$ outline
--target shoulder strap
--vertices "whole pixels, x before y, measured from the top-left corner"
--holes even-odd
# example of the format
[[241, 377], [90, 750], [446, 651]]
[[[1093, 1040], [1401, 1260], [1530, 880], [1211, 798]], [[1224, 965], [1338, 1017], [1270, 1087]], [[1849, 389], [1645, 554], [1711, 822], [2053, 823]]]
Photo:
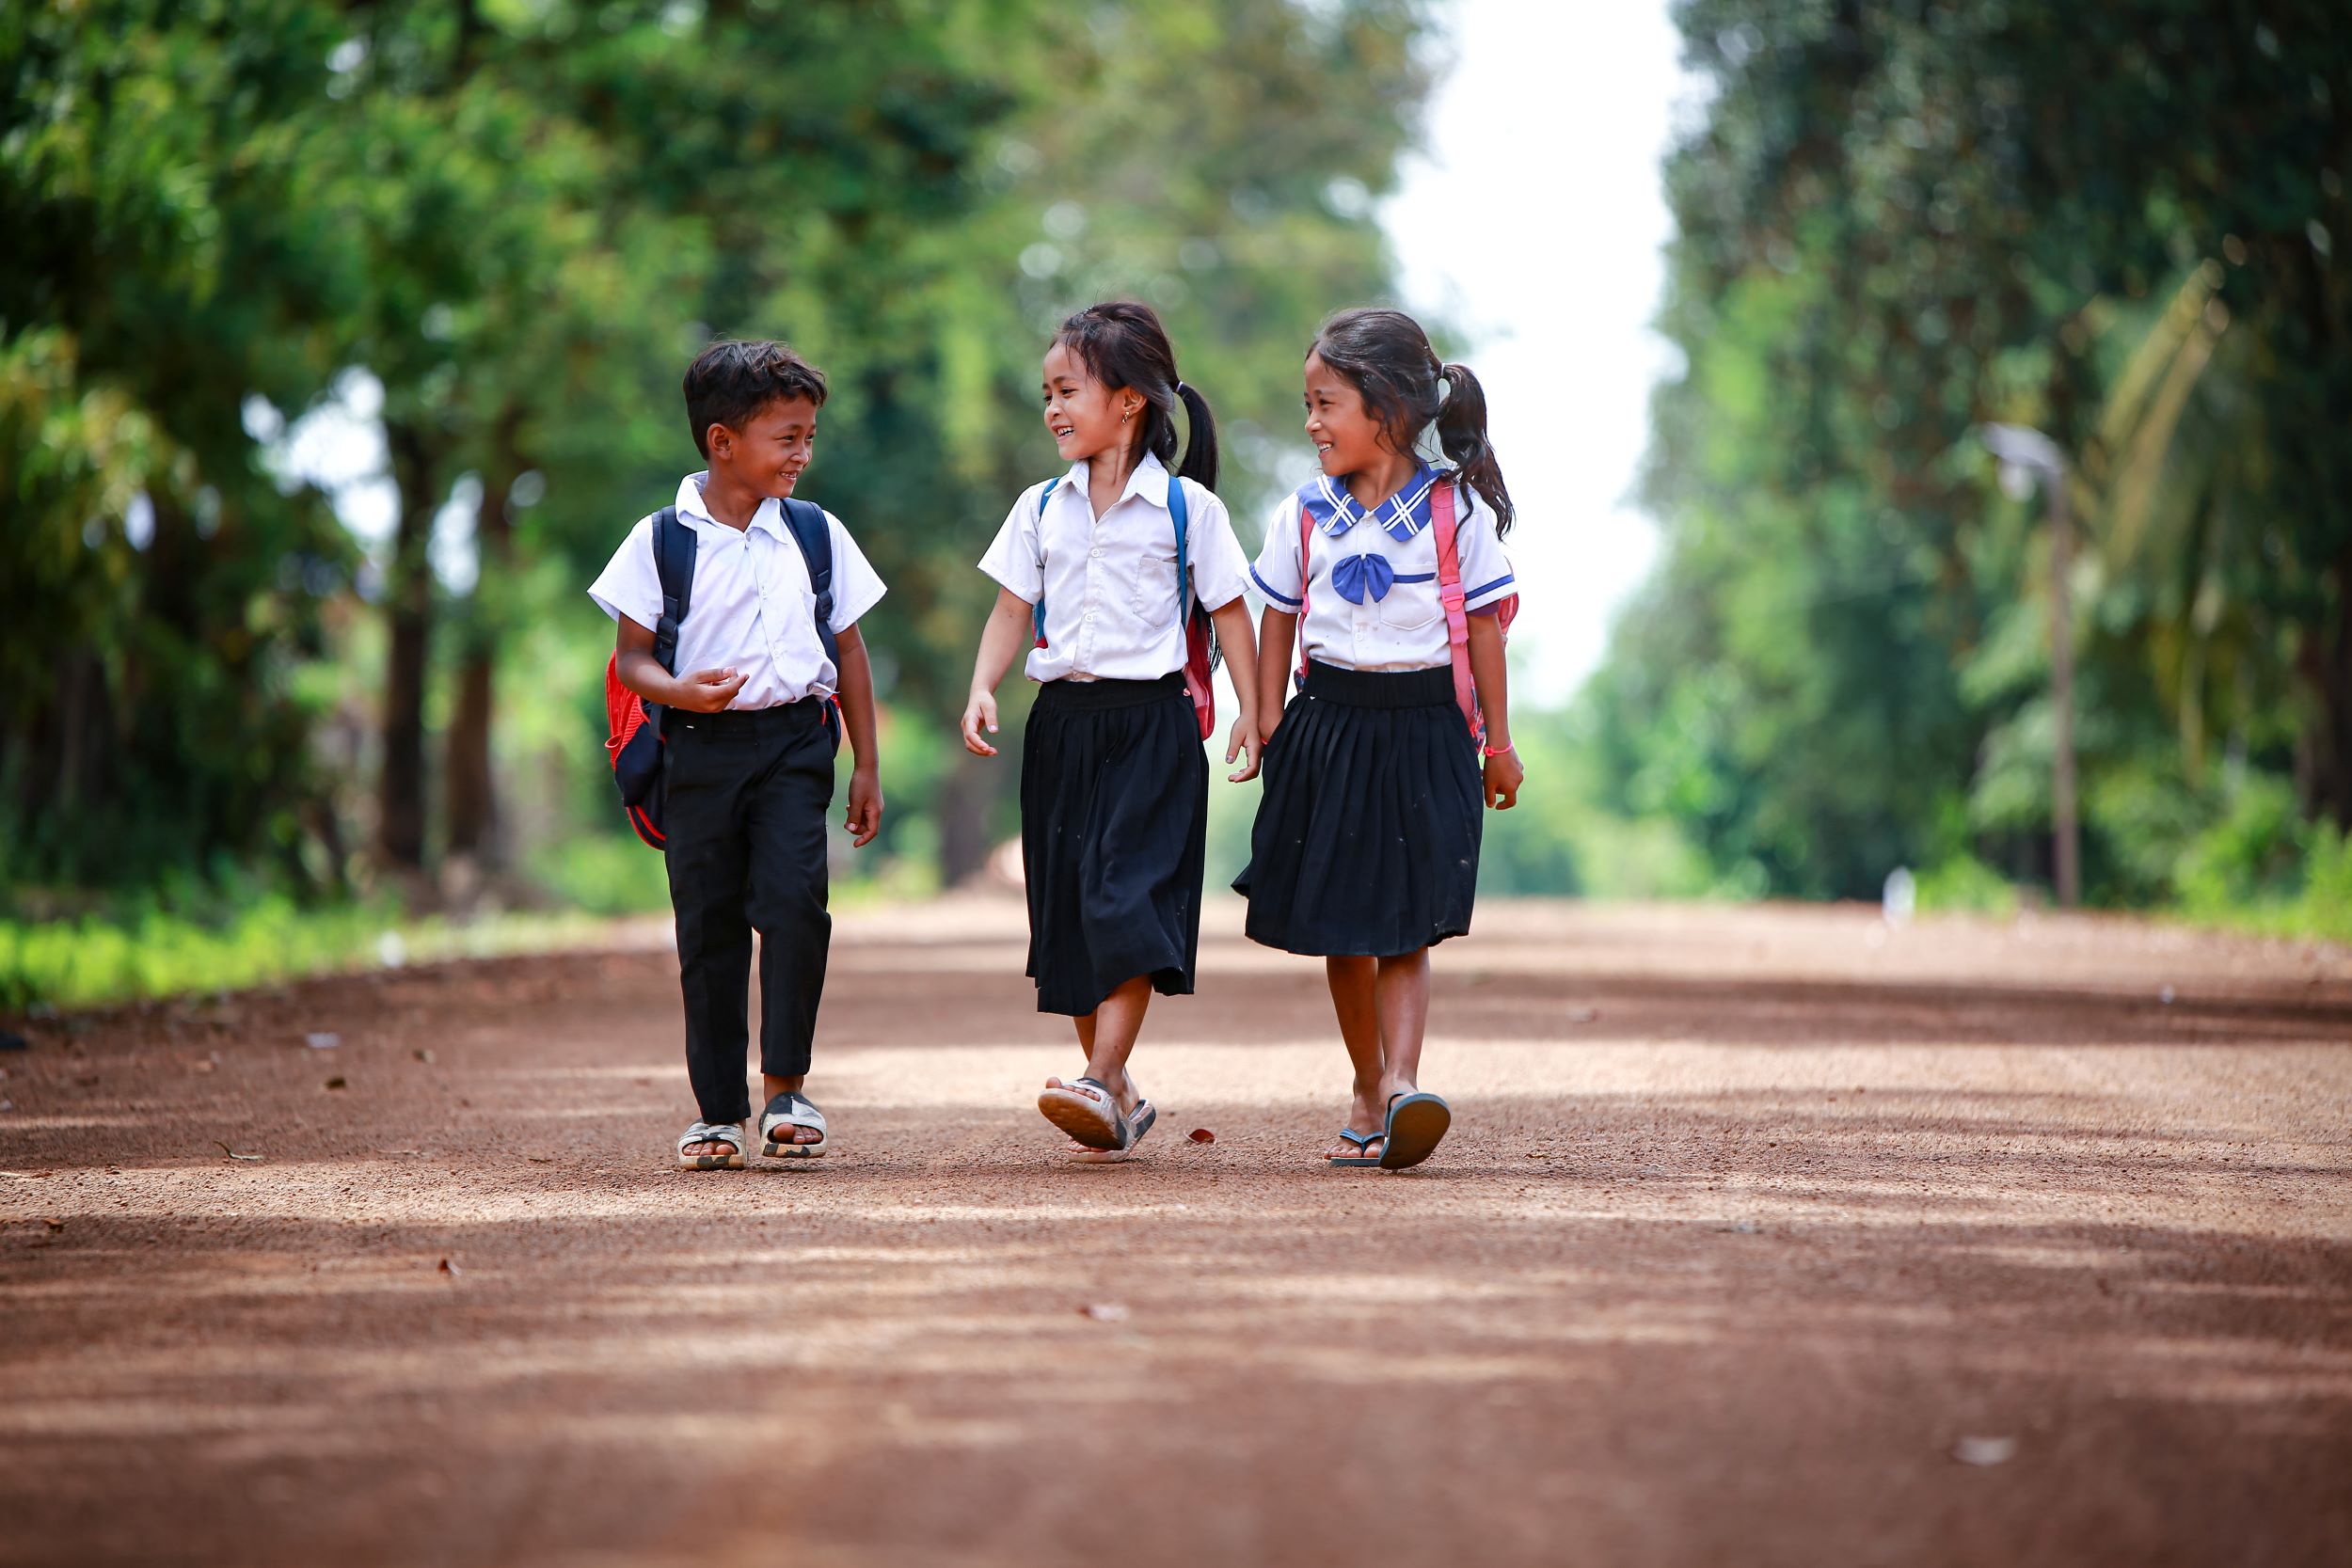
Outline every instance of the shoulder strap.
[[1297, 679], [1302, 686], [1310, 673], [1306, 637], [1311, 578], [1310, 548], [1314, 526], [1302, 491], [1297, 496], [1300, 533], [1300, 595], [1295, 627], [1298, 655]]
[[[1033, 630], [1035, 644], [1041, 648], [1046, 644], [1045, 623], [1045, 607], [1041, 584], [1040, 595], [1033, 607]], [[1041, 550], [1042, 531], [1041, 527], [1043, 511], [1062, 475], [1047, 479], [1039, 497], [1040, 539]]]
[[1450, 660], [1457, 704], [1474, 734], [1481, 728], [1468, 654], [1468, 625], [1458, 550], [1455, 485], [1441, 483], [1432, 491], [1432, 515], [1438, 562], [1438, 581], [1447, 625]]
[[830, 526], [823, 509], [811, 502], [787, 498], [779, 501], [782, 515], [804, 559], [815, 600], [813, 614], [818, 638], [829, 658], [835, 658], [837, 641], [831, 625], [834, 603], [833, 587], [834, 562]]
[[1188, 615], [1192, 601], [1188, 554], [1188, 501], [1180, 478], [1170, 473], [1168, 484], [1168, 505], [1174, 522], [1180, 621]]
[[654, 515], [651, 541], [663, 601], [661, 613], [655, 628], [654, 656], [664, 670], [675, 675], [679, 626], [690, 611], [697, 540], [692, 528], [680, 519], [675, 507], [666, 507]]

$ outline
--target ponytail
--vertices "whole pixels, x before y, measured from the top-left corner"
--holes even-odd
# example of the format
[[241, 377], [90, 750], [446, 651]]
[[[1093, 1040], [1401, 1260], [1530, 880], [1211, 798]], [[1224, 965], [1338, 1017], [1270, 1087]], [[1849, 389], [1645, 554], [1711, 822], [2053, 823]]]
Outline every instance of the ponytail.
[[1440, 363], [1422, 325], [1402, 311], [1381, 309], [1359, 309], [1338, 312], [1324, 325], [1309, 351], [1355, 387], [1390, 446], [1400, 454], [1410, 455], [1422, 433], [1435, 424], [1442, 451], [1496, 515], [1498, 536], [1507, 531], [1516, 515], [1489, 442], [1484, 389], [1466, 365]]
[[1508, 532], [1516, 515], [1488, 437], [1486, 402], [1482, 387], [1466, 364], [1445, 363], [1438, 368], [1448, 389], [1434, 418], [1442, 451], [1495, 514], [1498, 537]]
[[1197, 388], [1183, 381], [1177, 381], [1174, 388], [1175, 394], [1184, 405], [1189, 424], [1189, 437], [1185, 446], [1182, 467], [1176, 470], [1181, 478], [1191, 480], [1209, 490], [1216, 489], [1219, 456], [1215, 419], [1207, 400]]

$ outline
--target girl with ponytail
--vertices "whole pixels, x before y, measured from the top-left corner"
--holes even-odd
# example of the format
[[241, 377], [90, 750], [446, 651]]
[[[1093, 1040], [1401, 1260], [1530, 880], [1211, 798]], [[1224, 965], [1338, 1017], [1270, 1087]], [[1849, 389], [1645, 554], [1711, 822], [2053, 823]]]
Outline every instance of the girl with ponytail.
[[[1141, 303], [1109, 302], [1076, 312], [1057, 332], [1043, 358], [1043, 418], [1067, 471], [1022, 492], [979, 565], [1001, 588], [980, 641], [961, 734], [968, 752], [994, 757], [995, 689], [1016, 652], [1028, 646], [1025, 672], [1041, 687], [1024, 733], [1020, 795], [1032, 976], [1041, 1011], [1072, 1015], [1088, 1068], [1071, 1083], [1049, 1077], [1038, 1109], [1074, 1140], [1074, 1159], [1123, 1160], [1157, 1116], [1126, 1069], [1152, 995], [1193, 992], [1204, 863], [1208, 765], [1188, 668], [1205, 698], [1206, 657], [1187, 657], [1211, 619], [1242, 706], [1225, 759], [1245, 758], [1234, 783], [1256, 777], [1260, 736], [1255, 642], [1245, 596], [1248, 564], [1215, 489], [1218, 451], [1208, 402], [1178, 376], [1173, 350], [1156, 315]], [[1179, 463], [1178, 404], [1187, 428]]]
[[[1513, 570], [1500, 542], [1515, 513], [1487, 436], [1485, 394], [1467, 366], [1440, 363], [1420, 324], [1393, 309], [1350, 309], [1326, 323], [1305, 358], [1306, 430], [1318, 453], [1320, 475], [1277, 505], [1251, 576], [1264, 597], [1259, 701], [1267, 744], [1249, 864], [1232, 885], [1248, 898], [1248, 935], [1271, 947], [1322, 958], [1355, 1078], [1349, 1115], [1326, 1161], [1334, 1166], [1403, 1168], [1427, 1159], [1450, 1127], [1451, 1108], [1417, 1085], [1429, 993], [1429, 947], [1470, 928], [1484, 808], [1509, 809], [1524, 777], [1510, 740], [1502, 627], [1516, 604]], [[1285, 709], [1282, 689], [1295, 641], [1300, 652], [1300, 695]], [[1444, 465], [1427, 462], [1417, 445], [1434, 428]]]

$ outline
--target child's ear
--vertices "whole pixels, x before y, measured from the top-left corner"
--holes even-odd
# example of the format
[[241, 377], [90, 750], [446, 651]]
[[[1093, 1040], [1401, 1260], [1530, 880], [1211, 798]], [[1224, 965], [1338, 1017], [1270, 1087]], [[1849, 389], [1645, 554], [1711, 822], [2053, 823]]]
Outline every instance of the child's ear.
[[706, 446], [710, 455], [715, 458], [731, 455], [733, 431], [723, 422], [714, 421], [706, 429]]

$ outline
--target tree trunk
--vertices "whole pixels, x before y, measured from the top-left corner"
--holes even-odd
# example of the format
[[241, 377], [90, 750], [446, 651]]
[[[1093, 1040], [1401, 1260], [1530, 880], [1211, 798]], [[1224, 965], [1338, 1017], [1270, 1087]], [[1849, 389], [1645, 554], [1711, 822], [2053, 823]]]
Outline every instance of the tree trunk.
[[2328, 571], [2331, 611], [2324, 625], [2309, 628], [2296, 660], [2308, 687], [2313, 712], [2303, 737], [2303, 752], [2297, 770], [2305, 781], [2310, 814], [2352, 831], [2352, 550], [2346, 550], [2332, 562]]
[[940, 873], [944, 887], [958, 887], [984, 869], [993, 845], [991, 825], [993, 807], [1006, 769], [1004, 757], [990, 760], [963, 753], [941, 782], [936, 806], [940, 826]]
[[389, 634], [378, 802], [377, 853], [386, 866], [404, 871], [422, 870], [426, 835], [424, 701], [429, 662], [434, 584], [428, 548], [440, 494], [437, 453], [421, 431], [403, 422], [388, 421], [386, 430], [394, 479], [400, 495], [397, 530], [385, 589]]
[[512, 554], [512, 489], [526, 467], [513, 446], [514, 415], [501, 421], [497, 469], [486, 475], [477, 530], [478, 575], [469, 609], [455, 703], [446, 751], [444, 806], [449, 853], [470, 858], [483, 870], [502, 866], [505, 847], [501, 834], [492, 759], [496, 654], [505, 618], [504, 596], [509, 587]]

